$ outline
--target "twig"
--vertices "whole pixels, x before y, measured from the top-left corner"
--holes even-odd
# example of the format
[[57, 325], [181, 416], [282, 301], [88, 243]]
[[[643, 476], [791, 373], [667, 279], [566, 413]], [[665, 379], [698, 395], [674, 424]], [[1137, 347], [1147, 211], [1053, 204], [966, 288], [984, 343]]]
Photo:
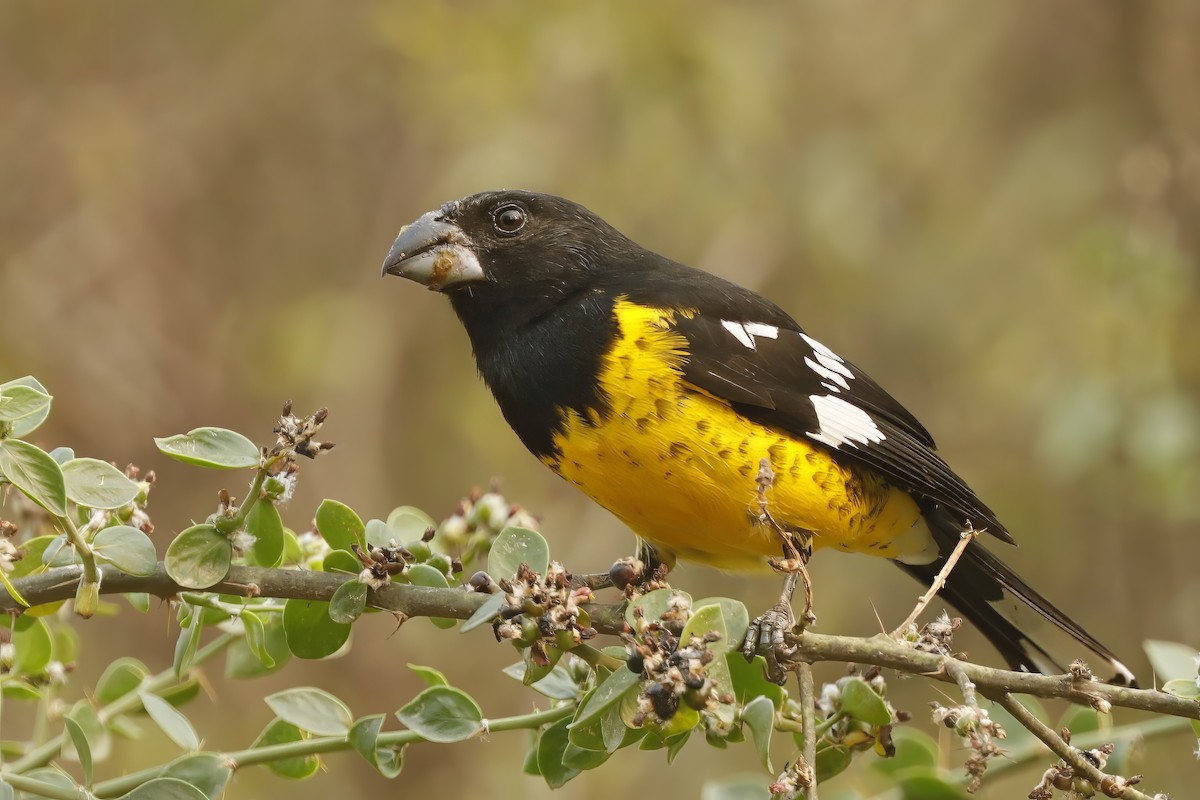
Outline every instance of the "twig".
[[806, 800], [818, 800], [816, 769], [816, 726], [815, 722], [816, 704], [814, 681], [811, 666], [808, 662], [801, 662], [797, 668], [802, 714], [803, 735], [804, 743], [802, 756], [805, 762], [801, 774], [807, 782], [805, 793]]
[[979, 532], [968, 526], [967, 530], [961, 532], [959, 541], [943, 566], [934, 579], [928, 591], [920, 597], [917, 604], [906, 620], [891, 634], [893, 638], [898, 638], [912, 626], [920, 615], [943, 587], [949, 575], [971, 541], [978, 536]]
[[811, 553], [811, 537], [802, 545], [798, 543], [799, 534], [784, 528], [769, 512], [767, 492], [774, 484], [775, 476], [768, 458], [761, 458], [756, 479], [756, 492], [760, 510], [760, 521], [768, 524], [780, 539], [784, 553], [784, 559], [771, 558], [767, 561], [773, 569], [786, 575], [784, 587], [781, 594], [780, 606], [790, 608], [797, 582], [802, 581], [805, 594], [805, 607], [801, 617], [802, 629], [815, 623], [813, 586], [806, 565]]
[[1151, 800], [1150, 796], [1146, 795], [1127, 783], [1125, 779], [1118, 776], [1108, 775], [1082, 755], [1080, 751], [1070, 745], [1058, 734], [1043, 723], [1010, 694], [1004, 693], [993, 698], [1019, 722], [1045, 744], [1053, 752], [1072, 768], [1076, 775], [1084, 777], [1106, 796], [1123, 798], [1127, 800]]
[[[1082, 680], [1072, 674], [1048, 675], [1002, 670], [959, 660], [959, 666], [981, 694], [990, 697], [1006, 692], [1062, 699], [1093, 707], [1111, 705], [1200, 720], [1200, 703], [1163, 692]], [[944, 670], [945, 656], [919, 651], [880, 634], [872, 637], [833, 636], [806, 631], [793, 639], [797, 660], [812, 662], [851, 662], [874, 665], [947, 682], [955, 682]], [[234, 566], [210, 591], [246, 597], [270, 597], [328, 601], [341, 585], [355, 576], [312, 571]], [[489, 596], [456, 588], [437, 588], [408, 585], [390, 585], [371, 593], [369, 601], [375, 607], [415, 616], [468, 619]], [[39, 574], [17, 579], [13, 582], [31, 604], [39, 605], [73, 597], [82, 572], [77, 565], [51, 569]], [[171, 580], [161, 562], [149, 576], [131, 576], [110, 565], [101, 565], [103, 594], [141, 592], [167, 598], [188, 590]], [[620, 634], [625, 626], [623, 605], [588, 605], [592, 627], [602, 634]], [[0, 611], [19, 613], [24, 609], [5, 593], [0, 592]]]

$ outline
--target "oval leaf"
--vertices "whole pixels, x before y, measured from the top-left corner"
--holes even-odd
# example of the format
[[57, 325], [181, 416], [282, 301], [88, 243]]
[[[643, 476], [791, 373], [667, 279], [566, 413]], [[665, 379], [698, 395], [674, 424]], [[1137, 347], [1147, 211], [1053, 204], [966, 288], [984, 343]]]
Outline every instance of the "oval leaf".
[[11, 422], [42, 413], [48, 413], [52, 398], [49, 394], [37, 388], [31, 386], [18, 384], [5, 384], [0, 386], [0, 421]]
[[16, 674], [37, 675], [43, 673], [53, 656], [52, 636], [46, 623], [40, 619], [34, 619], [24, 627], [17, 626], [12, 636], [14, 651], [11, 670]]
[[318, 532], [333, 549], [350, 551], [352, 543], [364, 546], [365, 527], [360, 517], [346, 505], [330, 499], [324, 499], [317, 510], [315, 517]]
[[284, 549], [284, 528], [279, 512], [273, 503], [260, 499], [251, 509], [245, 520], [246, 530], [255, 537], [255, 542], [246, 554], [249, 561], [256, 565], [266, 567], [274, 567], [281, 563]]
[[200, 741], [195, 729], [187, 718], [166, 700], [156, 695], [144, 692], [140, 696], [143, 706], [148, 714], [170, 739], [181, 748], [188, 751], [192, 751], [199, 748]]
[[[267, 765], [271, 771], [285, 778], [302, 779], [310, 777], [319, 770], [321, 762], [316, 755], [271, 760]], [[256, 748], [302, 741], [306, 737], [297, 727], [277, 718], [271, 722], [259, 736], [252, 746]]]
[[74, 458], [61, 467], [65, 482], [67, 497], [78, 504], [89, 508], [106, 509], [115, 509], [134, 501], [141, 489], [122, 472], [109, 463], [91, 458]]
[[[405, 573], [412, 585], [439, 588], [448, 588], [449, 584], [445, 575], [437, 569], [427, 564], [414, 564]], [[452, 628], [457, 624], [457, 620], [447, 618], [429, 617], [430, 621], [438, 628], [447, 629]]]
[[871, 688], [863, 679], [855, 677], [847, 680], [841, 690], [841, 710], [852, 717], [873, 726], [885, 725], [891, 722], [891, 713], [882, 697]]
[[[22, 417], [14, 421], [11, 436], [17, 438], [25, 437], [40, 426], [50, 414], [50, 407], [48, 403], [43, 409]], [[17, 386], [25, 386], [36, 390], [50, 397], [46, 389], [37, 379], [30, 376], [25, 376], [0, 385], [2, 389], [7, 390]]]
[[116, 526], [102, 529], [92, 542], [95, 555], [109, 562], [125, 573], [138, 576], [148, 576], [153, 574], [157, 565], [157, 556], [154, 545], [148, 536], [140, 530], [129, 526]]
[[219, 469], [231, 469], [255, 467], [259, 466], [260, 458], [259, 448], [243, 435], [227, 429], [212, 427], [196, 428], [188, 433], [154, 439], [159, 450], [170, 458], [197, 466]]
[[446, 686], [435, 686], [426, 689], [397, 712], [397, 716], [404, 725], [427, 740], [435, 742], [454, 742], [470, 738], [482, 730], [482, 712], [475, 700], [461, 690]]
[[516, 527], [508, 527], [500, 532], [491, 547], [488, 558], [488, 571], [495, 579], [515, 577], [518, 567], [523, 563], [539, 574], [545, 574], [549, 564], [549, 546], [541, 534], [528, 528]]
[[592, 720], [598, 717], [611, 706], [621, 701], [624, 695], [638, 685], [640, 679], [639, 675], [626, 668], [618, 668], [609, 675], [592, 693], [584, 706], [579, 712], [571, 723], [571, 727], [582, 727]]
[[68, 716], [63, 718], [64, 725], [84, 773], [84, 786], [90, 788], [92, 784], [93, 770], [93, 764], [91, 751], [86, 734], [80, 724]]
[[226, 537], [211, 524], [202, 524], [191, 527], [180, 533], [168, 547], [164, 560], [167, 572], [176, 582], [188, 588], [201, 589], [209, 588], [223, 579], [228, 573], [232, 558], [232, 546]]
[[292, 600], [287, 601], [283, 614], [283, 622], [288, 646], [295, 656], [307, 659], [319, 659], [327, 657], [338, 651], [346, 642], [350, 634], [351, 625], [334, 622], [329, 616], [328, 603], [319, 601]]
[[122, 796], [118, 800], [208, 800], [207, 795], [197, 787], [177, 778], [171, 777], [158, 777], [143, 784]]
[[328, 604], [328, 612], [330, 617], [334, 622], [348, 624], [353, 622], [364, 612], [369, 588], [358, 580], [349, 580], [337, 589]]
[[149, 672], [146, 666], [136, 659], [128, 657], [121, 657], [110, 663], [103, 673], [96, 685], [95, 696], [96, 701], [102, 705], [106, 705], [131, 692], [138, 690]]
[[309, 687], [302, 687], [283, 691], [267, 696], [264, 700], [278, 717], [302, 730], [323, 736], [341, 736], [347, 734], [354, 719], [348, 707], [338, 698], [320, 689]]
[[[429, 528], [437, 526], [429, 515], [420, 509], [410, 506], [402, 506], [393, 510], [389, 515], [387, 521], [387, 526], [390, 531], [390, 536], [401, 542], [414, 539], [420, 540]], [[372, 542], [372, 544], [387, 544], [387, 542]]]
[[62, 517], [66, 515], [66, 492], [62, 469], [50, 455], [36, 446], [18, 439], [0, 440], [0, 473], [27, 496], [52, 514]]
[[161, 777], [178, 779], [200, 790], [208, 800], [220, 800], [232, 776], [232, 770], [228, 765], [228, 760], [221, 755], [205, 752], [182, 757], [168, 764]]
[[775, 709], [770, 699], [764, 696], [756, 698], [744, 707], [742, 714], [743, 721], [752, 734], [760, 762], [767, 771], [773, 772], [769, 751], [772, 734], [774, 729]]
[[403, 764], [403, 747], [392, 748], [375, 746], [384, 720], [384, 714], [365, 717], [355, 722], [349, 734], [349, 741], [354, 748], [386, 778], [395, 778], [400, 774]]

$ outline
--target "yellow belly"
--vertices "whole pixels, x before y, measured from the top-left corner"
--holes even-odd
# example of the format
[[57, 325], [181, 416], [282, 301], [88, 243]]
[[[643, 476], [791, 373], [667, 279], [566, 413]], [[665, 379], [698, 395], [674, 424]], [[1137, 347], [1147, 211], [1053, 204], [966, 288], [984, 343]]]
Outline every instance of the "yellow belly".
[[729, 568], [744, 568], [761, 564], [766, 556], [782, 554], [777, 535], [760, 521], [755, 479], [761, 458], [768, 458], [777, 478], [767, 496], [771, 515], [787, 528], [812, 531], [814, 548], [829, 547], [922, 563], [933, 559], [937, 552], [913, 498], [872, 473], [838, 464], [825, 449], [738, 416], [728, 403], [681, 380], [684, 339], [669, 328], [674, 312], [617, 302], [620, 335], [605, 358], [600, 383], [609, 405], [608, 413], [584, 419], [574, 411], [565, 411], [565, 424], [554, 440], [560, 455], [544, 459], [547, 464], [625, 522], [636, 534], [676, 556]]

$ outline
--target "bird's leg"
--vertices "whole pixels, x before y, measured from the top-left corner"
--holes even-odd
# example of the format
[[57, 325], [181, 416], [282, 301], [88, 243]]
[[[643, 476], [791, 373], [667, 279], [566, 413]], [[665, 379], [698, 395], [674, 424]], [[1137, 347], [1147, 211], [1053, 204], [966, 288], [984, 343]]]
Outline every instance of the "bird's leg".
[[[773, 484], [775, 476], [768, 459], [763, 458], [756, 481], [760, 511], [759, 522], [771, 527], [782, 542], [783, 558], [772, 558], [767, 561], [773, 569], [786, 576], [779, 603], [752, 621], [748, 627], [742, 650], [748, 661], [761, 652], [767, 662], [767, 678], [782, 685], [786, 679], [786, 669], [781, 662], [788, 662], [795, 655], [795, 648], [788, 644], [788, 636], [814, 623], [812, 583], [806, 567], [812, 552], [812, 532], [804, 530], [787, 530], [768, 511], [767, 491]], [[799, 626], [792, 610], [791, 603], [797, 584], [802, 580], [805, 592], [805, 608]]]
[[[771, 568], [786, 576], [779, 603], [752, 621], [748, 627], [742, 650], [744, 656], [751, 661], [756, 654], [762, 654], [767, 662], [766, 674], [769, 679], [780, 684], [785, 683], [787, 668], [783, 665], [795, 655], [795, 647], [788, 643], [788, 637], [814, 623], [812, 583], [805, 566], [811, 554], [811, 533], [787, 531], [775, 524], [775, 529], [782, 538], [785, 557], [768, 559]], [[791, 604], [797, 584], [802, 582], [805, 590], [805, 609], [798, 626]]]

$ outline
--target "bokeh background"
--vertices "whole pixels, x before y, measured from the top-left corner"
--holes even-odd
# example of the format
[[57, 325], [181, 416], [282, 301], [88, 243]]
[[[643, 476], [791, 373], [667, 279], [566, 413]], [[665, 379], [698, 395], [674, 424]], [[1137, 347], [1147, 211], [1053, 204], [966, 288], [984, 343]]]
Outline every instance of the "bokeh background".
[[[494, 187], [529, 187], [577, 198], [646, 246], [768, 293], [818, 336], [871, 373], [928, 424], [946, 456], [1008, 523], [1022, 546], [1006, 554], [1021, 572], [1145, 674], [1142, 639], [1197, 641], [1200, 463], [1200, 37], [1200, 6], [1188, 0], [967, 3], [627, 1], [598, 4], [474, 2], [4, 2], [0, 22], [0, 377], [38, 376], [57, 398], [40, 443], [158, 471], [151, 510], [163, 538], [208, 513], [227, 476], [202, 473], [159, 457], [150, 439], [211, 423], [264, 438], [282, 400], [332, 409], [327, 431], [339, 449], [307, 468], [284, 518], [299, 530], [327, 495], [379, 518], [403, 502], [443, 517], [469, 488], [502, 477], [505, 495], [538, 513], [557, 557], [578, 571], [605, 566], [631, 546], [625, 530], [525, 454], [476, 378], [465, 337], [443, 299], [399, 280], [380, 281], [379, 265], [400, 225], [447, 199]], [[211, 668], [213, 699], [201, 698], [190, 712], [212, 748], [245, 747], [271, 716], [259, 697], [285, 684], [327, 685], [361, 714], [397, 709], [420, 688], [405, 662], [432, 663], [481, 699], [489, 717], [528, 710], [536, 697], [497, 672], [515, 657], [483, 632], [459, 637], [416, 620], [392, 637], [390, 624], [364, 625], [346, 659], [290, 665], [278, 679], [232, 685]], [[238, 777], [230, 798], [285, 791], [295, 800], [341, 795], [545, 796], [539, 779], [518, 777], [525, 740], [513, 734], [452, 746], [410, 748], [404, 775], [390, 785], [353, 755], [333, 756], [328, 773], [288, 787], [259, 767]], [[919, 589], [887, 564], [836, 555], [815, 560], [820, 631], [869, 634], [902, 618]], [[756, 767], [749, 747], [716, 753], [695, 741], [669, 770], [660, 754], [627, 753], [555, 794], [561, 798], [606, 797], [658, 787], [693, 797], [706, 779]], [[160, 668], [170, 663], [175, 634], [167, 610], [86, 623], [85, 678], [127, 651]], [[770, 603], [776, 583], [686, 567], [674, 583], [699, 594], [735, 594], [753, 608]], [[1196, 778], [1189, 739], [1154, 741], [1140, 767], [1183, 797]], [[110, 770], [167, 757], [166, 743], [121, 748]], [[1029, 774], [994, 784], [982, 797], [1024, 796], [1035, 780]], [[931, 690], [913, 681], [897, 690], [919, 717]], [[978, 636], [964, 631], [958, 643], [979, 659], [996, 660]]]

